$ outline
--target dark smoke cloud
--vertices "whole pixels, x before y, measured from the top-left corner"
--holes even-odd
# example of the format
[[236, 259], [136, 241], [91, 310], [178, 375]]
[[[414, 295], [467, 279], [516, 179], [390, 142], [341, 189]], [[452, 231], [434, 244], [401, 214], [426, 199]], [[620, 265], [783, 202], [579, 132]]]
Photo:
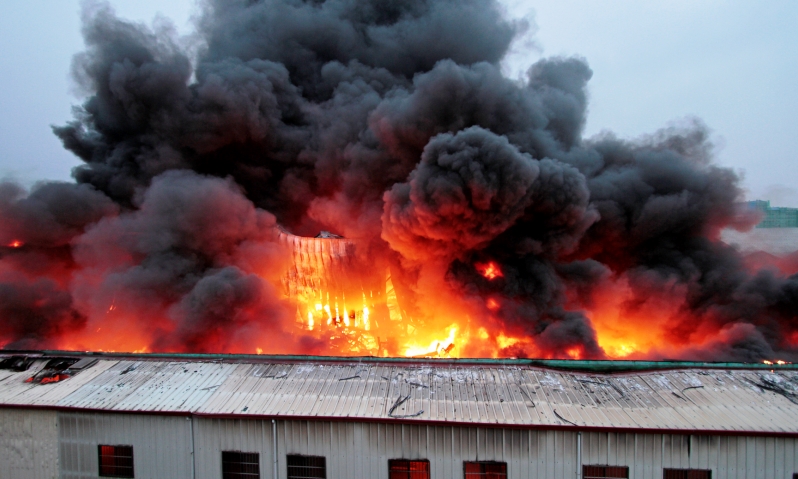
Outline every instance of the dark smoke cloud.
[[[531, 66], [524, 82], [504, 78], [498, 65], [512, 42], [528, 25], [507, 20], [495, 0], [407, 0], [387, 3], [370, 0], [206, 0], [197, 23], [198, 52], [192, 55], [167, 26], [150, 29], [118, 19], [108, 6], [88, 6], [84, 13], [85, 52], [74, 58], [74, 77], [88, 96], [71, 123], [53, 129], [65, 146], [85, 163], [74, 171], [75, 184], [43, 184], [28, 194], [13, 185], [0, 185], [0, 240], [26, 242], [24, 248], [2, 250], [2, 313], [13, 319], [0, 333], [0, 344], [55, 344], [68, 329], [117, 328], [160, 350], [251, 350], [258, 334], [282, 339], [289, 315], [276, 289], [286, 256], [271, 236], [277, 223], [300, 235], [327, 229], [368, 243], [370, 252], [387, 258], [408, 309], [419, 312], [443, 295], [459, 298], [471, 315], [525, 340], [505, 350], [507, 354], [602, 357], [591, 312], [605, 306], [607, 285], [626, 285], [622, 307], [629, 316], [652, 309], [654, 298], [674, 306], [660, 326], [682, 357], [757, 360], [774, 355], [798, 359], [798, 279], [771, 271], [751, 272], [737, 252], [717, 241], [722, 227], [750, 228], [757, 219], [738, 211], [739, 179], [732, 171], [713, 165], [709, 129], [696, 120], [630, 142], [607, 134], [583, 140], [591, 68], [580, 58], [545, 58]], [[271, 342], [319, 352], [325, 347], [308, 337]], [[504, 275], [491, 281], [480, 274], [479, 265], [494, 261]], [[487, 308], [487, 298], [497, 301], [498, 308]]]
[[515, 223], [529, 205], [535, 192], [535, 183], [540, 175], [538, 162], [523, 154], [507, 140], [479, 127], [472, 127], [455, 134], [442, 134], [434, 138], [427, 144], [418, 166], [409, 175], [408, 182], [395, 185], [384, 197], [383, 238], [397, 251], [405, 257], [420, 260], [438, 258], [448, 261], [472, 250], [485, 248], [486, 244]]
[[[99, 222], [79, 239], [75, 247], [75, 254], [80, 270], [76, 275], [75, 295], [92, 309], [114, 307], [134, 313], [133, 321], [127, 320], [125, 326], [149, 331], [156, 349], [193, 351], [236, 350], [251, 351], [252, 332], [279, 325], [286, 315], [286, 307], [266, 278], [276, 279], [274, 271], [282, 269], [285, 253], [275, 242], [275, 220], [273, 215], [255, 208], [232, 181], [201, 176], [185, 170], [175, 170], [159, 175], [136, 201], [136, 210]], [[143, 326], [135, 324], [135, 317], [163, 318]]]

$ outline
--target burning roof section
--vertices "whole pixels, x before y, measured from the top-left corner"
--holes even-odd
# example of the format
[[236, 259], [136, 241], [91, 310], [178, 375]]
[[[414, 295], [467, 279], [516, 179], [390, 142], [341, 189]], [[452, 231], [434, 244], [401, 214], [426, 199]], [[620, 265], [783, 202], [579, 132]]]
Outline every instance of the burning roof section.
[[798, 369], [794, 365], [618, 362], [598, 361], [472, 360], [402, 360], [394, 358], [273, 357], [217, 355], [91, 355], [95, 363], [68, 381], [46, 384], [25, 382], [32, 373], [47, 369], [51, 355], [33, 355], [30, 371], [0, 370], [0, 407], [41, 407], [59, 409], [232, 417], [368, 421], [405, 421], [509, 427], [598, 429], [619, 430], [798, 435]]

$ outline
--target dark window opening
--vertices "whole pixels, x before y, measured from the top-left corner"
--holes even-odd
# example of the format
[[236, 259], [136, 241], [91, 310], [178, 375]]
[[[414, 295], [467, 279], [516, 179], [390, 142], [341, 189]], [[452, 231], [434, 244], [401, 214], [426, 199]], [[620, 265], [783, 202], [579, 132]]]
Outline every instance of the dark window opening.
[[0, 361], [0, 369], [9, 370], [19, 372], [26, 371], [31, 365], [34, 361], [34, 359], [21, 356], [14, 356], [5, 358]]
[[429, 460], [413, 460], [393, 459], [389, 461], [389, 479], [430, 479], [430, 464]]
[[259, 453], [253, 453], [234, 451], [222, 451], [222, 479], [260, 479], [259, 462]]
[[663, 479], [711, 479], [711, 470], [685, 469], [664, 469]]
[[464, 462], [464, 475], [465, 479], [507, 479], [507, 464], [503, 462], [491, 462], [483, 461], [481, 462]]
[[319, 456], [287, 455], [287, 467], [288, 479], [326, 479], [326, 458]]
[[629, 479], [629, 468], [626, 466], [593, 465], [592, 465], [583, 465], [583, 479], [607, 478]]
[[98, 445], [99, 476], [106, 477], [134, 478], [133, 455], [133, 447], [122, 445]]

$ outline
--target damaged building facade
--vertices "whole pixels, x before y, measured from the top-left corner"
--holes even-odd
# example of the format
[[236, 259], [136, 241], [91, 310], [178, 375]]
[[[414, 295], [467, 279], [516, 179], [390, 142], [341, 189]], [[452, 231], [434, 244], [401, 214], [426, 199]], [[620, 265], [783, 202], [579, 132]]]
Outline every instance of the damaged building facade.
[[798, 469], [798, 370], [794, 365], [768, 365], [515, 360], [433, 360], [205, 355], [16, 354], [0, 357], [0, 461], [3, 478], [86, 478], [109, 477], [162, 478], [362, 478], [366, 479], [481, 478], [793, 478]]

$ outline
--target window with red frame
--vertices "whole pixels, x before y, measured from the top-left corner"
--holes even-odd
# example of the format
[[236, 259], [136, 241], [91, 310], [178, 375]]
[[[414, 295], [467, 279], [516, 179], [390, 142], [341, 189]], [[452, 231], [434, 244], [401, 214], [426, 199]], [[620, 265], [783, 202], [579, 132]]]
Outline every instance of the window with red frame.
[[482, 461], [480, 462], [464, 462], [464, 475], [465, 479], [507, 479], [507, 464], [503, 462], [492, 462]]
[[134, 478], [133, 455], [133, 447], [125, 445], [98, 445], [99, 476], [104, 477]]
[[427, 460], [413, 460], [393, 459], [389, 461], [389, 479], [430, 479], [430, 462]]
[[620, 479], [629, 479], [629, 468], [625, 466], [594, 465], [593, 465], [583, 465], [583, 479], [611, 478]]
[[711, 479], [711, 470], [683, 469], [664, 469], [663, 475], [663, 479]]

